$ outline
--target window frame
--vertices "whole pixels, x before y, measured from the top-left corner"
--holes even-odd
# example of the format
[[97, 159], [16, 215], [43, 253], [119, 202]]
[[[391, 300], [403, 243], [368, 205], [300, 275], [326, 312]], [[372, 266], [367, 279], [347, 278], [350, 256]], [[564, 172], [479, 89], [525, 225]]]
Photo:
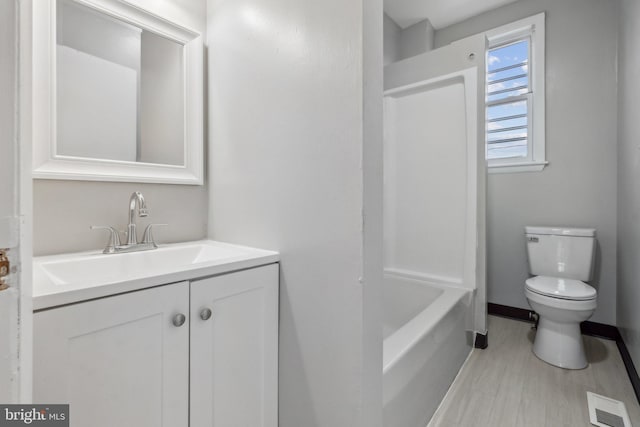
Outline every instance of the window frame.
[[[488, 119], [488, 106], [509, 102], [515, 102], [523, 100], [527, 103], [527, 156], [520, 158], [487, 159], [488, 173], [507, 173], [541, 171], [548, 164], [546, 160], [545, 127], [545, 12], [490, 30], [485, 33], [488, 42], [486, 50], [487, 65], [490, 50], [529, 38], [529, 89], [528, 93], [493, 101], [489, 101], [485, 98], [485, 119]], [[485, 156], [487, 155], [488, 145], [488, 132], [485, 128]], [[485, 95], [488, 91], [488, 78], [485, 77]]]

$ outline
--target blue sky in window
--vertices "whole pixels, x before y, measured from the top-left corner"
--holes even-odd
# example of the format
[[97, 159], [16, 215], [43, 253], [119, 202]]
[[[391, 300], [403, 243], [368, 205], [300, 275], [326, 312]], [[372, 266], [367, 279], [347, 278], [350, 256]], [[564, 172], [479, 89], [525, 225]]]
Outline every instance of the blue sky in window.
[[[489, 84], [488, 93], [524, 86], [528, 87], [528, 47], [529, 41], [527, 39], [498, 48], [489, 51], [488, 60], [488, 76]], [[489, 96], [489, 101], [506, 97], [521, 93], [526, 93], [528, 89], [522, 89]], [[498, 81], [515, 77], [519, 77], [515, 79], [501, 82]], [[508, 67], [513, 67], [506, 70], [502, 70]], [[490, 83], [495, 80], [497, 83]]]
[[[488, 151], [487, 155], [489, 159], [501, 158], [526, 157], [527, 153], [527, 117], [527, 103], [523, 101], [495, 105], [487, 108], [487, 131]], [[488, 70], [488, 91], [487, 101], [505, 99], [512, 96], [529, 92], [528, 59], [528, 48], [529, 40], [526, 39], [504, 46], [490, 50], [487, 60]], [[506, 120], [490, 121], [514, 115], [525, 115], [523, 117]], [[495, 91], [505, 91], [494, 95], [488, 95]], [[497, 142], [510, 139], [517, 139], [511, 141]]]

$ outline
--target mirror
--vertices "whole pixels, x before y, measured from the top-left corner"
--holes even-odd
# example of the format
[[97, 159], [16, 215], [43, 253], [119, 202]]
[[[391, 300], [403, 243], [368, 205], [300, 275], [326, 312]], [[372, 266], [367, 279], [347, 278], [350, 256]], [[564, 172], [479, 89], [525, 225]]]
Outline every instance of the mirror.
[[203, 184], [202, 124], [203, 96], [202, 41], [200, 35], [126, 3], [115, 0], [53, 0], [34, 2], [34, 8], [42, 8], [36, 15], [49, 30], [34, 34], [34, 49], [52, 60], [48, 72], [34, 67], [34, 78], [41, 80], [42, 92], [34, 94], [52, 99], [47, 108], [34, 115], [34, 124], [41, 120], [47, 131], [46, 137], [34, 140], [34, 178]]
[[183, 62], [183, 45], [174, 41], [101, 13], [71, 0], [57, 0], [56, 54], [57, 154], [78, 157], [176, 165], [184, 165]]

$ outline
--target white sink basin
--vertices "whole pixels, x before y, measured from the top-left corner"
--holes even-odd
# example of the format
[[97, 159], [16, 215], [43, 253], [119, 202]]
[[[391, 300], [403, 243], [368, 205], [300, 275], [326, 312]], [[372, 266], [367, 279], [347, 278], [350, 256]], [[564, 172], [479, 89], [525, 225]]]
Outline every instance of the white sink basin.
[[66, 285], [90, 281], [103, 283], [116, 281], [133, 276], [146, 276], [149, 272], [170, 271], [200, 263], [210, 263], [236, 257], [240, 254], [237, 250], [200, 243], [188, 246], [177, 246], [162, 248], [156, 250], [117, 254], [102, 254], [82, 255], [56, 260], [45, 261], [40, 263], [41, 268], [55, 285]]
[[155, 250], [117, 254], [103, 254], [99, 251], [34, 258], [34, 309], [38, 309], [164, 284], [228, 272], [234, 270], [277, 262], [278, 256], [277, 252], [268, 251], [207, 240], [195, 242], [165, 245]]

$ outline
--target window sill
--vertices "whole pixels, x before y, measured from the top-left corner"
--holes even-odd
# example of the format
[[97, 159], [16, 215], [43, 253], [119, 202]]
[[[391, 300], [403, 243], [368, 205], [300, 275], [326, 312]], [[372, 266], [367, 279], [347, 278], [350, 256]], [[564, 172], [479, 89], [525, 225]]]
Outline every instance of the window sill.
[[488, 165], [488, 173], [492, 174], [499, 173], [511, 173], [534, 172], [538, 172], [543, 170], [546, 165], [548, 164], [547, 160], [542, 162], [527, 162], [511, 163], [507, 163]]

